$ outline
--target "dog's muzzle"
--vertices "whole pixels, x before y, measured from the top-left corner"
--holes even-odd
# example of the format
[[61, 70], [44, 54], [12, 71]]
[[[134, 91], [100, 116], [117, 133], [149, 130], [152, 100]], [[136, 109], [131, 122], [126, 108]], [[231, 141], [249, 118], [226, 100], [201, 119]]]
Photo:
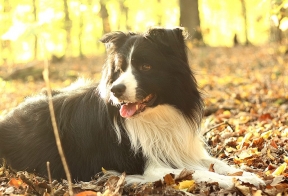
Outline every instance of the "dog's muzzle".
[[157, 97], [155, 94], [150, 94], [143, 99], [139, 101], [135, 102], [130, 102], [126, 100], [122, 100], [121, 97], [124, 93], [126, 89], [126, 86], [122, 84], [118, 84], [113, 86], [112, 85], [111, 91], [116, 98], [118, 98], [119, 102], [121, 102], [120, 113], [120, 115], [124, 118], [128, 118], [133, 116], [139, 113], [144, 111], [146, 107], [152, 106], [155, 101]]

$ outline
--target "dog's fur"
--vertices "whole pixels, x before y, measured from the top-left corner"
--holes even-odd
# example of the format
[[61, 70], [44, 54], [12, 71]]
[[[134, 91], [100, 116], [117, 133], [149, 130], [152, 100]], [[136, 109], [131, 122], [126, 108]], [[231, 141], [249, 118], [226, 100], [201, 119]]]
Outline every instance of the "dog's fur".
[[[101, 40], [106, 46], [108, 57], [103, 69], [102, 78], [99, 85], [95, 83], [86, 81], [83, 85], [77, 83], [65, 89], [53, 92], [53, 101], [62, 144], [72, 177], [77, 180], [90, 180], [93, 175], [101, 171], [102, 167], [106, 169], [129, 174], [128, 180], [141, 182], [161, 179], [166, 173], [178, 173], [184, 168], [195, 170], [193, 176], [196, 181], [218, 181], [221, 186], [231, 187], [233, 183], [231, 176], [224, 175], [238, 171], [222, 162], [209, 156], [203, 146], [199, 133], [199, 128], [202, 116], [203, 104], [195, 79], [188, 63], [182, 28], [169, 29], [153, 28], [142, 34], [117, 32], [106, 34]], [[0, 156], [5, 158], [12, 167], [18, 170], [34, 171], [42, 175], [46, 175], [46, 162], [50, 161], [52, 178], [66, 178], [56, 146], [48, 106], [48, 99], [44, 93], [34, 97], [29, 98], [6, 116], [0, 123]], [[261, 180], [248, 172], [244, 176], [238, 177], [245, 181], [253, 179], [255, 185], [261, 184]], [[210, 164], [214, 164], [215, 173], [208, 171]]]

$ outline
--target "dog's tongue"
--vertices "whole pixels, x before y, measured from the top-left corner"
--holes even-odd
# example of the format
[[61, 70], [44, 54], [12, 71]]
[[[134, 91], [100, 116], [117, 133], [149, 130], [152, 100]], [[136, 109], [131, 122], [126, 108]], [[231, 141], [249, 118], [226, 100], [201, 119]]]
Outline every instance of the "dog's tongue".
[[136, 105], [137, 107], [137, 103], [127, 103], [129, 104], [122, 105], [120, 109], [120, 115], [124, 118], [128, 118], [134, 115], [137, 110]]

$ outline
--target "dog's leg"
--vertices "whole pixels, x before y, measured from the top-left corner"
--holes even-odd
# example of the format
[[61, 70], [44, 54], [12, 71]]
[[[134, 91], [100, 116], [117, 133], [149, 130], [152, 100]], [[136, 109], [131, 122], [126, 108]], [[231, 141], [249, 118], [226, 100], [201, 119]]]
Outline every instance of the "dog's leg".
[[236, 168], [232, 166], [227, 165], [225, 162], [215, 158], [211, 157], [209, 157], [209, 158], [201, 160], [202, 165], [206, 167], [204, 168], [211, 168], [209, 167], [213, 166], [213, 171], [214, 169], [215, 173], [226, 175], [233, 174], [242, 171], [241, 169]]
[[180, 169], [175, 169], [163, 167], [154, 167], [152, 168], [148, 168], [143, 175], [130, 175], [126, 176], [126, 182], [129, 183], [139, 183], [154, 182], [159, 180], [163, 180], [163, 178], [166, 174], [170, 174], [179, 175], [182, 170]]
[[[214, 172], [209, 172], [211, 173], [218, 174], [218, 178], [219, 178], [221, 182], [222, 178], [223, 180], [227, 181], [227, 183], [228, 187], [233, 186], [233, 178], [239, 179], [240, 181], [249, 183], [254, 185], [255, 186], [263, 185], [265, 184], [263, 180], [262, 180], [254, 174], [249, 172], [246, 172], [242, 170], [228, 165], [224, 162], [215, 158], [211, 157], [206, 159], [202, 159], [203, 164], [206, 168], [210, 168], [211, 164], [212, 164]], [[199, 179], [204, 177], [203, 176], [202, 171], [196, 171], [194, 175], [194, 177]], [[215, 176], [211, 176], [211, 178], [213, 177]]]

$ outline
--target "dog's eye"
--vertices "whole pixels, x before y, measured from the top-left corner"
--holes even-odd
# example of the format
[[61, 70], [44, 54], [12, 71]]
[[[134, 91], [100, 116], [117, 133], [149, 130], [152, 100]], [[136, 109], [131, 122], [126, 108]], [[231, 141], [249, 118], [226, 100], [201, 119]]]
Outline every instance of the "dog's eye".
[[145, 64], [143, 65], [141, 65], [140, 68], [141, 71], [148, 71], [153, 67], [151, 65]]

